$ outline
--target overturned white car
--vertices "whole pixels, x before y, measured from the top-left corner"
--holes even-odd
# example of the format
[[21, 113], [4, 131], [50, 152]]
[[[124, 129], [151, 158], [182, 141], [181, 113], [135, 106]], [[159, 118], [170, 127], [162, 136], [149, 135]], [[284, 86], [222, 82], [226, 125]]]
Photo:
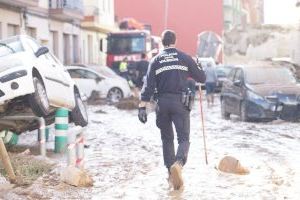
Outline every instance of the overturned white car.
[[[27, 36], [22, 35], [20, 36], [16, 36], [2, 40], [0, 40], [0, 118], [9, 115], [20, 114], [23, 112], [27, 112], [30, 107], [35, 115], [45, 117], [46, 119], [52, 117], [56, 107], [64, 107], [70, 110], [71, 120], [77, 125], [86, 126], [88, 122], [87, 112], [80, 96], [79, 90], [70, 76], [58, 59], [49, 52], [47, 47], [42, 47], [34, 40]], [[24, 131], [31, 128], [26, 128], [15, 128], [15, 131]], [[0, 128], [6, 128], [2, 126], [0, 121]]]

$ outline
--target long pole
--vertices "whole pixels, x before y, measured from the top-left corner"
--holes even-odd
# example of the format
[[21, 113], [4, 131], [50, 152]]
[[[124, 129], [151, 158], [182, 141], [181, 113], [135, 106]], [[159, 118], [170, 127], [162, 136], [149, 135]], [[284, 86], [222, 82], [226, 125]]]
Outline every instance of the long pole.
[[200, 107], [201, 116], [202, 126], [202, 131], [203, 137], [204, 147], [205, 157], [206, 165], [208, 165], [207, 151], [206, 144], [205, 129], [204, 122], [203, 109], [202, 96], [202, 92], [201, 85], [199, 85], [199, 91]]
[[1, 137], [0, 139], [0, 153], [1, 159], [3, 163], [3, 165], [9, 177], [10, 182], [13, 183], [16, 181], [16, 176], [14, 172], [12, 167], [11, 162], [6, 149], [3, 141]]

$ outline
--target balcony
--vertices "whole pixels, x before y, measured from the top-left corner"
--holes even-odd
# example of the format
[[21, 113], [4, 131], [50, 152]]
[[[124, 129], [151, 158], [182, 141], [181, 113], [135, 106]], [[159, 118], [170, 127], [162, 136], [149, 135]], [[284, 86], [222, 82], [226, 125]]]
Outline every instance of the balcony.
[[82, 27], [97, 31], [106, 32], [110, 32], [114, 29], [113, 28], [103, 24], [101, 20], [101, 14], [98, 7], [94, 6], [86, 6], [84, 9], [84, 19], [81, 24]]
[[85, 23], [85, 22], [90, 24], [93, 25], [97, 26], [100, 22], [99, 8], [98, 8], [95, 6], [86, 6], [84, 9], [84, 18], [83, 22]]
[[11, 6], [23, 8], [30, 7], [37, 7], [39, 4], [39, 0], [12, 0], [14, 1], [10, 0], [0, 0], [0, 4], [1, 3]]
[[84, 17], [83, 12], [83, 7], [82, 0], [49, 0], [49, 10], [50, 16], [58, 19], [70, 21], [77, 20], [83, 20]]

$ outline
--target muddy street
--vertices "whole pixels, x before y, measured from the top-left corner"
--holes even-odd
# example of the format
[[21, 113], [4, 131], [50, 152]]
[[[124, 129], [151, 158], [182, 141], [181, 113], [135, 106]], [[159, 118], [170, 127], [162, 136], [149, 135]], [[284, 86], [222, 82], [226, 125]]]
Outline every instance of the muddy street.
[[[167, 184], [167, 172], [163, 165], [160, 136], [159, 131], [156, 127], [154, 113], [150, 113], [147, 125], [140, 124], [134, 111], [122, 111], [109, 106], [89, 107], [90, 123], [86, 136], [90, 147], [86, 152], [86, 167], [92, 175], [95, 182], [93, 188], [89, 189], [89, 194], [85, 197], [96, 199], [217, 199], [300, 199], [300, 193], [297, 185], [300, 185], [299, 158], [300, 147], [299, 124], [280, 121], [276, 121], [268, 123], [243, 123], [237, 118], [228, 121], [221, 119], [219, 105], [209, 109], [204, 106], [208, 156], [208, 165], [205, 164], [202, 133], [201, 128], [201, 119], [199, 113], [199, 106], [197, 102], [191, 114], [191, 147], [188, 162], [183, 171], [185, 186], [183, 191], [174, 192]], [[242, 164], [250, 169], [250, 174], [245, 176], [227, 174], [217, 171], [215, 167], [220, 159], [226, 155], [234, 156], [240, 160]]]

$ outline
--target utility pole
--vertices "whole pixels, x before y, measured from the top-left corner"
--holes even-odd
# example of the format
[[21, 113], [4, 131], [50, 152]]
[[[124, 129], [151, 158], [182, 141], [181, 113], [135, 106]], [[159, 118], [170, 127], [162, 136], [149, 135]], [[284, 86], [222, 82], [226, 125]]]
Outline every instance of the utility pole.
[[165, 13], [164, 20], [164, 29], [167, 29], [168, 25], [168, 16], [169, 4], [169, 0], [164, 0], [165, 4], [165, 10], [164, 15]]

